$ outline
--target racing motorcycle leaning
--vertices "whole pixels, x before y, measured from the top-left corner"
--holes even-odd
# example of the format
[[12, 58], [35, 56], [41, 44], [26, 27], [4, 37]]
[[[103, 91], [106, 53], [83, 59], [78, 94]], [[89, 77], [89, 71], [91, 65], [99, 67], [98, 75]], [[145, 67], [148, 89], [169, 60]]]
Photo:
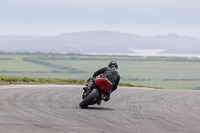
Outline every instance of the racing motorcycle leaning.
[[96, 78], [98, 79], [93, 78], [89, 78], [87, 82], [89, 83], [83, 88], [84, 91], [82, 95], [82, 100], [79, 104], [80, 107], [82, 108], [86, 108], [90, 105], [92, 105], [96, 104], [100, 105], [100, 104], [102, 100], [106, 101], [107, 95], [105, 95], [109, 93], [110, 84], [109, 81], [105, 78]]

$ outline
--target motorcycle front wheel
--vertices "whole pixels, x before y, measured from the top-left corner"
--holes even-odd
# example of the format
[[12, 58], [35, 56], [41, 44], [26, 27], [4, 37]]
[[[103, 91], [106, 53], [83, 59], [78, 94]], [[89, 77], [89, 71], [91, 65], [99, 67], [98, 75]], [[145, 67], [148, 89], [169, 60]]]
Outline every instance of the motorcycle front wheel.
[[84, 99], [79, 103], [79, 106], [82, 108], [87, 108], [88, 106], [89, 105], [94, 101], [97, 96], [99, 96], [99, 93], [97, 89], [93, 89], [93, 91]]

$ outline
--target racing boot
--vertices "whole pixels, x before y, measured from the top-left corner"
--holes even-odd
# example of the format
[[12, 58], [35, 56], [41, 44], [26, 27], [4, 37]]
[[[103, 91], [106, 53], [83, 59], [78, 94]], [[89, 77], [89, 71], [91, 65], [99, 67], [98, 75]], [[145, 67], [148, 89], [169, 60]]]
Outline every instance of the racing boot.
[[106, 95], [105, 102], [107, 102], [110, 98], [110, 93], [107, 93]]
[[112, 93], [112, 89], [111, 88], [107, 94], [106, 92], [106, 98], [104, 100], [106, 103], [110, 98], [110, 94]]

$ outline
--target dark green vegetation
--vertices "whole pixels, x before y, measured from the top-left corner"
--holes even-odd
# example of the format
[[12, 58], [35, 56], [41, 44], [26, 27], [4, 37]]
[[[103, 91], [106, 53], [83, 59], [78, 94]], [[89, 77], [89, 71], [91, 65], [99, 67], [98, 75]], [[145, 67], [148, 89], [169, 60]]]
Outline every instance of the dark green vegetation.
[[50, 54], [42, 53], [8, 53], [0, 52], [0, 75], [14, 76], [23, 77], [33, 77], [52, 78], [69, 79], [86, 80], [98, 69], [102, 67], [107, 66], [108, 62], [112, 60], [116, 60], [119, 65], [119, 72], [121, 76], [121, 80], [120, 83], [123, 84], [129, 83], [130, 87], [132, 84], [139, 86], [151, 86], [163, 88], [178, 89], [200, 89], [200, 59], [196, 58], [192, 58], [152, 57], [139, 57], [117, 56], [93, 56], [74, 54], [58, 54], [48, 53]]
[[47, 83], [63, 84], [70, 84], [68, 83], [77, 84], [83, 84], [87, 82], [84, 80], [68, 79], [51, 78], [44, 78], [28, 77], [23, 77], [7, 76], [1, 75], [0, 78], [0, 82], [4, 82], [1, 84], [6, 84], [7, 81], [8, 85], [10, 83], [14, 84], [17, 83], [41, 83], [39, 84], [44, 83], [44, 84]]

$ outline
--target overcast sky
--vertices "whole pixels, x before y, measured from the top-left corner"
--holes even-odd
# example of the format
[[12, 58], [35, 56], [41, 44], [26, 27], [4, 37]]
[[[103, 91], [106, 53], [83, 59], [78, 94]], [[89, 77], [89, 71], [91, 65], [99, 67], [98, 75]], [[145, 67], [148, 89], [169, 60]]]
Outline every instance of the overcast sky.
[[102, 30], [115, 31], [149, 36], [160, 35], [174, 34], [198, 37], [200, 38], [200, 0], [0, 0], [0, 35], [57, 35], [65, 33], [94, 30]]

